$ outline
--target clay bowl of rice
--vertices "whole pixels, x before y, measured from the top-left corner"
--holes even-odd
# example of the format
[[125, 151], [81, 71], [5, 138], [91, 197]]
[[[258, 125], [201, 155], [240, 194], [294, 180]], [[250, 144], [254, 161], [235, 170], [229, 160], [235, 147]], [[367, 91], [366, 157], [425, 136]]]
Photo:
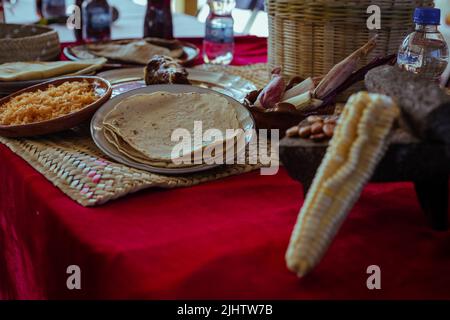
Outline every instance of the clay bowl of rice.
[[91, 119], [94, 114], [110, 97], [112, 93], [112, 87], [108, 81], [98, 77], [84, 76], [75, 76], [73, 77], [64, 77], [36, 85], [19, 91], [0, 100], [0, 135], [6, 137], [28, 137], [37, 136], [59, 132], [75, 127]]

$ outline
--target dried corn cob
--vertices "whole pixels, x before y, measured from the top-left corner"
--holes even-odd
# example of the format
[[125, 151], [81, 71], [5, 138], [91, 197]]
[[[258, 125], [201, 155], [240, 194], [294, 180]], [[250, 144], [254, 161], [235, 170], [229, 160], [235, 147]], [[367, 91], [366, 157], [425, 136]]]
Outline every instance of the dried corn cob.
[[370, 178], [377, 164], [383, 155], [387, 147], [386, 139], [394, 121], [399, 116], [399, 110], [395, 103], [388, 97], [383, 95], [361, 92], [352, 96], [349, 100], [340, 119], [325, 156], [318, 170], [304, 203], [293, 231], [286, 255], [286, 261], [289, 269], [301, 276], [307, 274], [321, 259], [346, 216], [358, 198], [364, 185]]
[[342, 61], [335, 65], [321, 81], [317, 86], [313, 94], [319, 99], [325, 98], [328, 94], [334, 90], [347, 80], [352, 73], [357, 70], [358, 65], [362, 58], [366, 57], [376, 46], [377, 35], [372, 38], [363, 46], [354, 52], [349, 56]]

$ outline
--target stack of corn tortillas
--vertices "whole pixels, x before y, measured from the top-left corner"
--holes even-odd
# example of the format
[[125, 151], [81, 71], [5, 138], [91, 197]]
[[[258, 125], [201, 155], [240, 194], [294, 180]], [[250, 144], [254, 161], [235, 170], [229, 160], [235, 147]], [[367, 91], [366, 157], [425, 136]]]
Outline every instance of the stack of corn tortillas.
[[[216, 94], [184, 93], [175, 94], [164, 92], [156, 92], [149, 94], [139, 94], [126, 98], [115, 106], [105, 117], [103, 121], [105, 138], [116, 148], [118, 152], [135, 161], [140, 163], [162, 168], [191, 167], [198, 165], [204, 165], [207, 157], [212, 158], [217, 156], [216, 151], [224, 151], [232, 145], [233, 150], [238, 137], [242, 134], [241, 128], [235, 108], [226, 98]], [[207, 139], [193, 139], [200, 130], [194, 130], [194, 126], [199, 126], [201, 120], [201, 132], [204, 133], [213, 128], [217, 134]], [[200, 154], [201, 162], [194, 161], [194, 154]], [[190, 139], [181, 138], [181, 134], [186, 137]], [[234, 132], [229, 131], [227, 136], [227, 130], [233, 130]], [[183, 140], [184, 146], [180, 148]], [[178, 134], [173, 133], [177, 129]]]

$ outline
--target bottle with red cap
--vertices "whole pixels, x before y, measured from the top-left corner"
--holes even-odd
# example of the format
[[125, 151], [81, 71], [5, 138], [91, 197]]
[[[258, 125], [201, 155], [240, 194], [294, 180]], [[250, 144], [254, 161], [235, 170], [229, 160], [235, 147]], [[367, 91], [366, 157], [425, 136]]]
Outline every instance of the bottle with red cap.
[[173, 39], [173, 29], [171, 9], [171, 0], [148, 0], [147, 4], [147, 8], [145, 16], [144, 27], [144, 37], [154, 37], [168, 39]]

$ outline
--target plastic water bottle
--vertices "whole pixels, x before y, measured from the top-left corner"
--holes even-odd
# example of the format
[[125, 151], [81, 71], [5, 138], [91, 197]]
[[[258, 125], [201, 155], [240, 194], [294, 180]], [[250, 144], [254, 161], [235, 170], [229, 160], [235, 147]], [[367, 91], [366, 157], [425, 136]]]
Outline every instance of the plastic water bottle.
[[438, 80], [446, 69], [448, 62], [448, 47], [444, 38], [438, 30], [440, 23], [440, 9], [432, 8], [417, 8], [414, 13], [415, 31], [406, 37], [401, 46], [398, 54], [397, 63], [403, 69], [423, 76], [431, 80]]
[[210, 13], [206, 21], [205, 36], [203, 47], [203, 55], [205, 63], [226, 65], [230, 64], [233, 59], [234, 45], [234, 31], [233, 33], [234, 21], [232, 15], [232, 11], [237, 3], [233, 0], [207, 0], [210, 8]]

